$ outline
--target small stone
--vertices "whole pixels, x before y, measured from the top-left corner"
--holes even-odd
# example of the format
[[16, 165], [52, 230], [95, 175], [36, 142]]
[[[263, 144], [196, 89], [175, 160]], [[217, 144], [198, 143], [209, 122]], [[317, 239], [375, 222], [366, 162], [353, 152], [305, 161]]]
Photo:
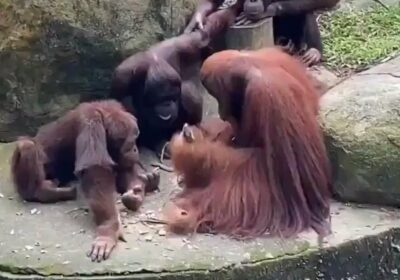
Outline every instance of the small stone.
[[32, 215], [36, 214], [38, 210], [35, 208], [30, 211], [31, 215]]
[[398, 275], [398, 269], [395, 269], [391, 270], [391, 273], [395, 275]]
[[41, 214], [41, 213], [40, 209], [39, 211], [37, 211], [36, 215], [37, 213], [37, 215]]
[[266, 253], [265, 256], [268, 260], [269, 259], [273, 258], [273, 255], [270, 253]]
[[85, 233], [86, 231], [84, 229], [80, 229], [79, 233]]
[[139, 230], [139, 234], [142, 235], [144, 235], [148, 233], [150, 231], [144, 230]]
[[150, 242], [154, 239], [153, 238], [152, 235], [148, 235], [145, 237], [145, 241]]
[[33, 250], [34, 247], [29, 245], [27, 245], [26, 244], [25, 249], [29, 251], [32, 250]]
[[139, 217], [139, 219], [146, 219], [147, 218], [145, 214], [140, 214]]
[[16, 216], [22, 216], [24, 214], [21, 212], [16, 212]]
[[13, 250], [10, 252], [14, 253], [18, 253], [18, 250]]
[[244, 259], [249, 260], [251, 257], [250, 253], [246, 253], [243, 255]]
[[37, 247], [41, 246], [40, 245], [40, 242], [35, 242], [34, 246], [35, 245]]
[[4, 196], [1, 192], [0, 194], [0, 198], [4, 198]]
[[42, 254], [46, 254], [48, 252], [45, 250], [41, 250], [40, 253]]
[[56, 244], [55, 247], [57, 248], [61, 248], [61, 245], [60, 244]]
[[30, 258], [30, 255], [26, 255], [25, 258], [28, 259]]
[[65, 261], [61, 264], [66, 265], [70, 263], [70, 261]]
[[14, 235], [15, 233], [14, 229], [13, 229], [10, 231], [10, 235]]
[[163, 229], [162, 229], [158, 231], [158, 235], [161, 236], [166, 236], [166, 231]]

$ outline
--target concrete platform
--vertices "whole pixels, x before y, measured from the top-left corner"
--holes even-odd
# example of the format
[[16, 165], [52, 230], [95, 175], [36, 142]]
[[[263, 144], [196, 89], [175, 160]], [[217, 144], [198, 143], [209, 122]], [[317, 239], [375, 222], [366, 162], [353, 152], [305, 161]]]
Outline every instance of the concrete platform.
[[[147, 216], [158, 215], [160, 210], [176, 187], [175, 178], [170, 174], [163, 174], [161, 192], [148, 196], [143, 209], [138, 213], [122, 211], [127, 243], [119, 243], [110, 260], [99, 264], [91, 262], [85, 255], [91, 243], [93, 235], [93, 227], [90, 216], [84, 210], [76, 209], [85, 205], [80, 201], [46, 205], [20, 202], [8, 180], [8, 160], [12, 151], [13, 144], [0, 145], [0, 198], [0, 279], [209, 279], [265, 279], [399, 279], [400, 251], [400, 212], [393, 209], [353, 206], [334, 203], [332, 210], [334, 235], [330, 237], [322, 250], [318, 250], [316, 235], [312, 233], [305, 233], [296, 240], [260, 239], [249, 242], [234, 241], [222, 236], [195, 235], [190, 237], [168, 236], [160, 236], [159, 231], [163, 226], [143, 224], [139, 221]], [[145, 151], [143, 155], [147, 162], [151, 161], [152, 155]]]

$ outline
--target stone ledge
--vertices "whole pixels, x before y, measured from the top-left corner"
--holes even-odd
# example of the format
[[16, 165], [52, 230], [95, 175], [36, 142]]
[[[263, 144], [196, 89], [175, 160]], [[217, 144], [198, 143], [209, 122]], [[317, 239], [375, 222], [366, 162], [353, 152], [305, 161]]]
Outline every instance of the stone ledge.
[[400, 264], [400, 229], [396, 228], [378, 234], [347, 242], [335, 248], [329, 248], [318, 251], [306, 251], [300, 254], [288, 255], [272, 260], [262, 260], [252, 263], [244, 264], [240, 266], [227, 267], [215, 271], [201, 270], [192, 270], [156, 273], [142, 272], [125, 275], [93, 276], [62, 276], [52, 275], [47, 277], [33, 274], [25, 275], [18, 275], [0, 271], [0, 279], [78, 279], [114, 279], [169, 279], [177, 280], [184, 279], [201, 280], [224, 279], [250, 280], [303, 279], [398, 279], [398, 268]]
[[[7, 163], [14, 145], [0, 145], [0, 181], [2, 198], [0, 200], [0, 279], [148, 279], [173, 280], [190, 279], [194, 280], [235, 279], [239, 280], [298, 279], [374, 279], [395, 279], [400, 262], [400, 210], [386, 208], [363, 207], [333, 203], [332, 210], [333, 235], [327, 239], [323, 249], [318, 250], [316, 234], [312, 232], [301, 234], [297, 239], [285, 240], [270, 238], [260, 238], [246, 242], [235, 241], [223, 236], [195, 235], [191, 237], [169, 236], [160, 236], [156, 233], [161, 227], [142, 224], [139, 220], [151, 211], [157, 216], [161, 207], [176, 188], [175, 178], [169, 174], [162, 174], [161, 183], [161, 191], [148, 197], [140, 213], [120, 211], [127, 243], [120, 242], [108, 261], [101, 263], [93, 263], [85, 256], [93, 237], [93, 228], [90, 216], [75, 209], [84, 205], [81, 200], [47, 205], [20, 202], [8, 180], [9, 167]], [[144, 151], [141, 156], [145, 162], [150, 162], [154, 155]], [[151, 242], [145, 240], [148, 235], [152, 236]]]

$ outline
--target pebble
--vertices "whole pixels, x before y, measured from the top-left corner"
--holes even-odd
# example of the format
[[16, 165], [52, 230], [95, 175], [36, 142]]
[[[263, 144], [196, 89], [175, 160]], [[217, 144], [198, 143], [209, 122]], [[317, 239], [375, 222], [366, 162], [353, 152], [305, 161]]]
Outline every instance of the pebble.
[[148, 233], [150, 231], [143, 230], [139, 230], [139, 234], [142, 235], [144, 235]]
[[70, 261], [65, 261], [61, 264], [66, 265], [70, 263]]
[[272, 254], [270, 253], [266, 253], [265, 256], [268, 260], [269, 259], [274, 258]]
[[153, 238], [152, 235], [148, 235], [145, 237], [145, 241], [149, 242], [152, 241]]
[[25, 249], [29, 251], [32, 250], [33, 250], [34, 247], [29, 245], [27, 245], [26, 244]]
[[4, 196], [1, 192], [0, 194], [0, 198], [4, 198]]
[[56, 244], [55, 247], [57, 248], [61, 248], [61, 245], [60, 244]]
[[16, 216], [22, 216], [24, 214], [21, 212], [16, 212]]
[[37, 213], [39, 211], [35, 208], [30, 211], [31, 215], [33, 215]]
[[245, 253], [243, 256], [245, 260], [249, 260], [251, 257], [250, 253]]
[[163, 229], [162, 229], [158, 231], [158, 235], [161, 236], [166, 236], [166, 231]]
[[28, 259], [30, 258], [30, 255], [26, 255], [25, 258]]
[[14, 229], [13, 229], [10, 231], [10, 235], [14, 235], [15, 233]]
[[10, 252], [14, 253], [18, 253], [18, 250], [13, 250]]
[[183, 238], [182, 241], [183, 243], [187, 244], [191, 243], [189, 242], [191, 241], [185, 238]]
[[48, 252], [45, 250], [41, 250], [40, 253], [42, 254], [46, 254]]
[[35, 244], [34, 245], [38, 247], [40, 246], [40, 242], [35, 242]]

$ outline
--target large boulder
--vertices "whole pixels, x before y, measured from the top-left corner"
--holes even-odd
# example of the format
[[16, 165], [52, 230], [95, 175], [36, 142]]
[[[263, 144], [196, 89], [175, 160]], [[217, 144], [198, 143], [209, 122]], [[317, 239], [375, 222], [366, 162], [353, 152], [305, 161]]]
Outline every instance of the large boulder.
[[55, 118], [84, 100], [104, 97], [108, 92], [112, 70], [125, 56], [132, 54], [168, 37], [177, 34], [194, 8], [198, 0], [121, 0], [117, 1], [109, 0], [0, 0], [0, 141], [14, 140], [16, 135], [35, 132], [38, 126]]
[[321, 121], [326, 133], [334, 169], [335, 183], [335, 191], [338, 197], [343, 200], [364, 203], [373, 203], [400, 206], [400, 56], [386, 63], [354, 76], [330, 90], [321, 100]]

